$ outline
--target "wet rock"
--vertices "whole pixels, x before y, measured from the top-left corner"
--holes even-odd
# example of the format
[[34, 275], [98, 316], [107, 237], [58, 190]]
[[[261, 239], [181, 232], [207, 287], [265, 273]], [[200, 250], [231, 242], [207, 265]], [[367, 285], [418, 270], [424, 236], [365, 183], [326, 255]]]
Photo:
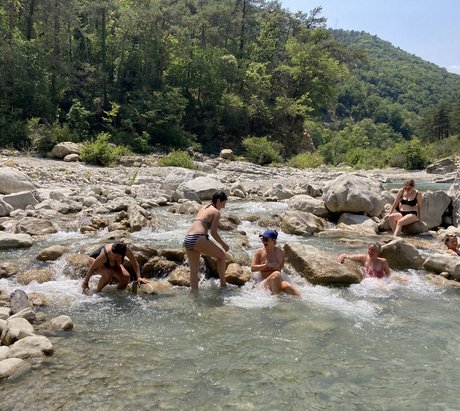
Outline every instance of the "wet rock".
[[424, 278], [431, 283], [439, 287], [445, 287], [460, 288], [460, 282], [455, 280], [451, 280], [444, 277], [440, 275], [428, 274], [424, 276]]
[[17, 341], [26, 337], [34, 335], [34, 331], [33, 327], [26, 319], [22, 318], [15, 318], [13, 319], [9, 319], [6, 321], [6, 325], [1, 335], [1, 344], [4, 345], [9, 346]]
[[88, 269], [89, 256], [82, 254], [71, 254], [64, 257], [66, 263], [63, 269], [63, 275], [69, 278], [74, 279], [80, 279], [85, 276]]
[[42, 359], [47, 356], [51, 356], [54, 352], [54, 348], [52, 344], [49, 339], [43, 336], [27, 336], [17, 341], [10, 346], [10, 350], [9, 354], [10, 358], [33, 359]]
[[31, 308], [32, 306], [31, 302], [29, 300], [27, 295], [23, 290], [17, 289], [10, 295], [10, 305], [11, 315], [13, 315], [21, 311], [26, 308]]
[[34, 307], [37, 306], [44, 306], [49, 304], [49, 302], [47, 298], [42, 294], [37, 292], [32, 292], [28, 294], [28, 298], [30, 302]]
[[69, 331], [73, 329], [73, 322], [71, 318], [66, 315], [62, 315], [52, 319], [48, 324], [47, 327], [49, 330], [56, 331]]
[[15, 275], [19, 272], [19, 268], [16, 263], [9, 261], [4, 261], [0, 262], [0, 278], [7, 278], [11, 277]]
[[155, 277], [163, 277], [167, 275], [177, 268], [177, 263], [158, 256], [155, 256], [148, 261], [143, 267], [143, 275], [148, 278]]
[[176, 262], [183, 263], [185, 257], [185, 253], [184, 249], [180, 248], [177, 248], [173, 249], [166, 249], [160, 250], [159, 255], [160, 256], [168, 260]]
[[128, 290], [133, 293], [141, 295], [151, 295], [164, 294], [168, 294], [172, 292], [172, 285], [168, 282], [157, 280], [149, 280], [148, 284], [143, 284], [129, 283]]
[[315, 285], [345, 286], [360, 282], [362, 278], [362, 274], [358, 268], [354, 266], [342, 265], [328, 255], [316, 247], [305, 245], [298, 243], [287, 243], [284, 247], [286, 254], [286, 261], [292, 265], [296, 271], [308, 281]]
[[176, 269], [169, 274], [167, 280], [171, 285], [182, 286], [190, 287], [190, 272], [187, 268], [183, 267], [177, 267]]
[[25, 373], [31, 369], [31, 365], [27, 362], [22, 359], [18, 358], [8, 358], [0, 361], [0, 379], [14, 378], [21, 375]]
[[10, 316], [9, 319], [22, 318], [23, 318], [30, 322], [30, 323], [34, 323], [36, 317], [36, 313], [35, 312], [32, 308], [28, 307], [29, 308], [24, 308], [24, 309], [15, 314]]
[[380, 256], [387, 259], [389, 266], [393, 269], [421, 269], [423, 264], [424, 259], [423, 258], [416, 247], [402, 239], [396, 239], [382, 246]]
[[36, 258], [37, 260], [44, 261], [53, 261], [57, 259], [63, 255], [67, 250], [67, 247], [59, 245], [54, 245], [49, 247], [42, 250]]
[[46, 282], [51, 281], [53, 277], [53, 273], [47, 269], [31, 269], [26, 271], [18, 273], [16, 276], [16, 279], [19, 284], [24, 285], [30, 284], [33, 280], [40, 284]]
[[425, 260], [423, 264], [423, 268], [427, 271], [435, 272], [439, 274], [443, 272], [447, 272], [450, 276], [456, 280], [460, 280], [460, 258], [446, 253], [447, 254], [435, 254], [430, 256]]
[[230, 263], [227, 267], [225, 273], [225, 278], [228, 283], [240, 286], [244, 285], [246, 282], [250, 281], [251, 277], [251, 273], [247, 270], [243, 270], [243, 269], [239, 264], [235, 263]]
[[19, 234], [7, 233], [0, 231], [0, 249], [21, 248], [27, 248], [32, 246], [34, 242], [33, 238], [28, 234]]

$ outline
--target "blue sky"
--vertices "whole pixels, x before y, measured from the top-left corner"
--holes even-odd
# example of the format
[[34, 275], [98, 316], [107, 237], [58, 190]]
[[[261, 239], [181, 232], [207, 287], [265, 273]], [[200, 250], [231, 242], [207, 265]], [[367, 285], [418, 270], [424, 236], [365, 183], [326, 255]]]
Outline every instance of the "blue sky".
[[300, 11], [307, 12], [318, 6], [322, 6], [322, 16], [327, 18], [327, 26], [332, 28], [365, 31], [381, 38], [406, 51], [445, 68], [451, 72], [460, 74], [460, 0], [297, 0], [281, 0], [282, 5], [293, 12]]

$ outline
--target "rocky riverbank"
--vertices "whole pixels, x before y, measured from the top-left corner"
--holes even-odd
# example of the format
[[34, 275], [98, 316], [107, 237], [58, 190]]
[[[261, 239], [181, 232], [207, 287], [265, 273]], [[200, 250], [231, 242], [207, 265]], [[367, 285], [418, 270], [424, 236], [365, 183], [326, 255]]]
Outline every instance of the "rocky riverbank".
[[[123, 238], [128, 241], [143, 269], [144, 276], [151, 279], [150, 284], [139, 286], [138, 293], [171, 293], [171, 286], [189, 286], [189, 281], [184, 252], [181, 248], [155, 247], [130, 241], [131, 234], [146, 228], [154, 230], [159, 224], [158, 208], [166, 206], [171, 214], [192, 214], [219, 189], [227, 191], [231, 201], [283, 201], [287, 203], [287, 211], [262, 218], [249, 213], [243, 218], [224, 213], [220, 228], [233, 233], [236, 245], [229, 254], [226, 276], [229, 283], [242, 285], [252, 277], [247, 268], [250, 263], [246, 233], [240, 229], [241, 220], [258, 221], [260, 226], [280, 229], [285, 233], [334, 239], [339, 238], [346, 243], [363, 245], [370, 241], [383, 242], [382, 253], [395, 270], [415, 269], [443, 275], [428, 277], [440, 286], [457, 285], [460, 278], [460, 263], [453, 257], [436, 252], [443, 246], [440, 240], [447, 232], [457, 234], [459, 198], [455, 171], [440, 163], [441, 173], [422, 171], [412, 172], [394, 169], [358, 171], [322, 168], [313, 170], [300, 170], [284, 167], [263, 167], [246, 162], [196, 155], [197, 170], [157, 166], [158, 156], [125, 157], [118, 166], [104, 168], [89, 166], [79, 162], [16, 156], [5, 153], [0, 155], [0, 250], [28, 249], [48, 235], [60, 231], [77, 232], [90, 238], [104, 229], [108, 233], [100, 238], [101, 243]], [[69, 250], [65, 245], [53, 245], [25, 255], [19, 261], [0, 259], [0, 278], [8, 278], [20, 285], [53, 281], [52, 262], [61, 259], [65, 261], [64, 275], [78, 280], [86, 271], [89, 246]], [[399, 184], [408, 177], [423, 183], [454, 182], [449, 193], [441, 191], [423, 193], [424, 226], [409, 227], [409, 232], [424, 234], [393, 240], [382, 218], [394, 198], [394, 192], [385, 190], [383, 184]], [[362, 274], [355, 266], [338, 264], [333, 256], [315, 247], [293, 242], [285, 245], [288, 266], [312, 284], [344, 286], [361, 281]], [[0, 328], [2, 345], [0, 352], [0, 379], [27, 370], [27, 365], [11, 358], [25, 359], [36, 355], [15, 356], [13, 347], [19, 340], [36, 337], [36, 326], [41, 323], [31, 306], [32, 295], [24, 298], [24, 306], [19, 312], [11, 307], [15, 298], [3, 292]], [[42, 340], [41, 357], [52, 354], [53, 349]], [[206, 259], [210, 276], [217, 276], [214, 260]], [[37, 260], [43, 262], [40, 267], [29, 267]], [[61, 330], [66, 329], [69, 320], [62, 320]], [[3, 372], [1, 366], [5, 360], [8, 371]], [[15, 324], [17, 315], [23, 324]], [[31, 346], [37, 347], [35, 339]]]

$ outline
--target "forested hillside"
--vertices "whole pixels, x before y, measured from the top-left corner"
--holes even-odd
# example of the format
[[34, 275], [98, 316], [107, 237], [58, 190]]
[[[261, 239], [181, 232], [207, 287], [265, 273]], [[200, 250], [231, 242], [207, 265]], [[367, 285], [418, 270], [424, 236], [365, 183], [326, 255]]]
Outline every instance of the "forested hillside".
[[[190, 147], [210, 153], [229, 147], [257, 162], [288, 161], [300, 167], [342, 162], [361, 167], [392, 165], [419, 167], [431, 158], [445, 154], [428, 143], [442, 139], [451, 139], [450, 150], [457, 150], [455, 134], [459, 132], [460, 78], [365, 33], [327, 30], [320, 7], [308, 13], [292, 13], [283, 9], [278, 1], [252, 0], [65, 0], [17, 0], [1, 2], [0, 9], [0, 147], [12, 146], [45, 153], [57, 142], [65, 140], [111, 142], [141, 153]], [[416, 153], [410, 159], [396, 155], [399, 151]]]

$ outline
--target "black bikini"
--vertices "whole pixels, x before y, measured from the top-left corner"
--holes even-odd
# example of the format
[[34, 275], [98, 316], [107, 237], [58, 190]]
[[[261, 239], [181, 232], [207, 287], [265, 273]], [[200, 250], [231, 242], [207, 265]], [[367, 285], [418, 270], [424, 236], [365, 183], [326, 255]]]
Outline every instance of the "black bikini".
[[113, 268], [118, 266], [114, 265], [111, 265], [107, 250], [106, 250], [105, 246], [101, 246], [96, 250], [91, 253], [90, 256], [91, 257], [95, 259], [99, 256], [102, 250], [104, 250], [105, 255], [107, 259], [104, 263], [104, 266], [108, 268]]
[[[402, 198], [400, 200], [400, 205], [406, 205], [412, 207], [416, 206], [418, 203], [418, 198], [417, 200], [418, 192], [417, 190], [416, 193], [416, 194], [414, 198], [415, 199], [409, 200]], [[404, 216], [412, 214], [417, 216], [418, 214], [419, 213], [415, 210], [409, 211], [403, 211], [399, 210], [400, 213]]]

